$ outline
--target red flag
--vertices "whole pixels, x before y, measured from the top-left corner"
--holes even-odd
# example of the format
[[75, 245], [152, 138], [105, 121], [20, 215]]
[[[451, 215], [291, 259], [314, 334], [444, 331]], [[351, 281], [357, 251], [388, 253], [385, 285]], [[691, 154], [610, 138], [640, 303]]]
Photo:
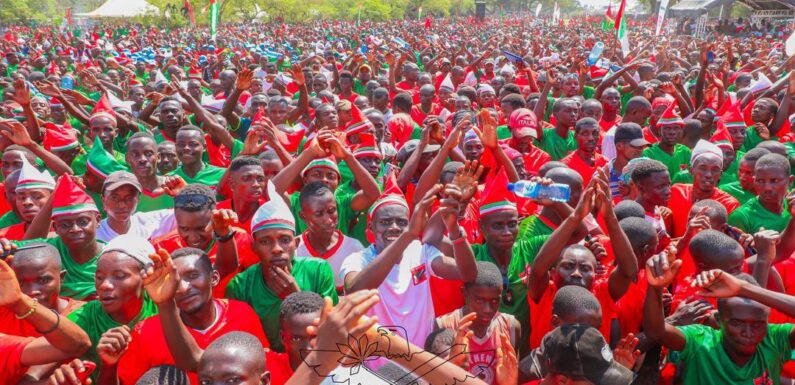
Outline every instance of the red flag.
[[67, 22], [67, 26], [72, 26], [72, 11], [71, 7], [67, 8], [66, 7], [65, 14], [66, 12], [65, 17]]
[[614, 29], [619, 29], [623, 17], [626, 4], [626, 0], [622, 0], [621, 4], [616, 16], [614, 24]]
[[184, 7], [185, 10], [188, 14], [191, 24], [191, 25], [195, 26], [196, 24], [194, 10], [189, 0], [185, 0]]

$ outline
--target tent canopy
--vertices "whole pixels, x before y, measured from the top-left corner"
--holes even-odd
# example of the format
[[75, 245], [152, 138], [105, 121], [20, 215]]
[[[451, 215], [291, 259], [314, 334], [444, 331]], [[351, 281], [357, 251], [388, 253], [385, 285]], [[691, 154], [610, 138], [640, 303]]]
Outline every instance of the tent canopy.
[[145, 0], [108, 0], [98, 8], [91, 12], [76, 15], [90, 18], [117, 17], [133, 17], [143, 15], [149, 13], [155, 13], [160, 12], [158, 8], [150, 4]]
[[669, 9], [672, 16], [695, 16], [703, 14], [716, 7], [727, 4], [732, 3], [734, 0], [683, 0]]

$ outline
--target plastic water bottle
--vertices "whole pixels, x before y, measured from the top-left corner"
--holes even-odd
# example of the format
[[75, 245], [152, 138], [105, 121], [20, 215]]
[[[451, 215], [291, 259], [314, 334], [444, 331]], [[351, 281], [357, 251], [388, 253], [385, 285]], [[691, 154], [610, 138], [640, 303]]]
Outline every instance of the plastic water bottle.
[[604, 44], [601, 42], [597, 42], [592, 49], [587, 59], [587, 62], [589, 66], [593, 66], [598, 60], [600, 57], [604, 49]]
[[533, 181], [521, 180], [514, 183], [509, 183], [507, 187], [509, 191], [513, 191], [515, 195], [522, 197], [540, 200], [543, 199], [547, 199], [559, 202], [568, 202], [570, 195], [570, 188], [568, 185], [559, 183], [553, 183], [549, 185], [545, 185]]
[[61, 80], [61, 87], [62, 89], [66, 89], [73, 90], [74, 88], [75, 81], [74, 80], [71, 76], [64, 76]]

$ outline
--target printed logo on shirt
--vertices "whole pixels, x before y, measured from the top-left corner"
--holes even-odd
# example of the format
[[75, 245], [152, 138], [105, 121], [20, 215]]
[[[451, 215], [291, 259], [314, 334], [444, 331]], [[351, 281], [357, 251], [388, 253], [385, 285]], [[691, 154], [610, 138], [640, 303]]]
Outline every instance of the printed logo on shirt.
[[470, 354], [470, 359], [469, 372], [473, 374], [487, 384], [491, 384], [495, 383], [495, 374], [494, 370], [495, 356], [495, 350], [484, 350], [486, 351], [472, 352]]
[[412, 275], [412, 279], [415, 286], [416, 286], [427, 280], [426, 268], [426, 264], [422, 264], [415, 267], [411, 269]]
[[686, 170], [688, 166], [687, 164], [680, 164], [680, 171]]
[[772, 385], [775, 383], [770, 378], [767, 369], [765, 369], [763, 375], [755, 379], [754, 380], [754, 385]]

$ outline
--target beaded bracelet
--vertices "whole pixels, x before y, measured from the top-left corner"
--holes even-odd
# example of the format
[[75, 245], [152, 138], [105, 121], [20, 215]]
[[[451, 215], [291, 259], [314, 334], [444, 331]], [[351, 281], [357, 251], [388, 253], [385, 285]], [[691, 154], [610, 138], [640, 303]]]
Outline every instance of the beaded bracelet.
[[38, 304], [38, 300], [34, 298], [33, 299], [33, 303], [28, 311], [24, 314], [20, 316], [15, 314], [16, 319], [21, 320], [28, 318], [28, 317], [34, 313], [36, 309]]

